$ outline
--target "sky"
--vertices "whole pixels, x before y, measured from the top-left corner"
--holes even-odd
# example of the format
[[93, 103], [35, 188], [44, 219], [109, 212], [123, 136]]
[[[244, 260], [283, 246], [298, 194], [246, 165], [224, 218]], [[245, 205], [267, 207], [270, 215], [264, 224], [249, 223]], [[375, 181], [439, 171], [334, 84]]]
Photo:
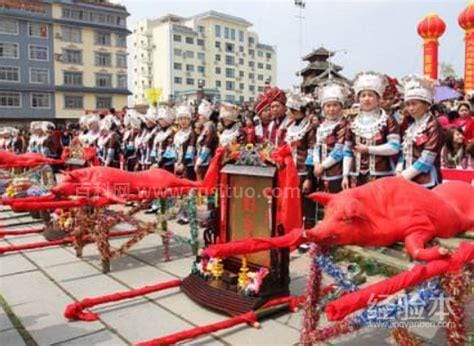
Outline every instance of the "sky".
[[186, 17], [210, 10], [214, 10], [243, 18], [253, 23], [252, 30], [257, 32], [261, 43], [277, 46], [277, 85], [283, 88], [288, 88], [298, 83], [299, 79], [295, 73], [305, 65], [300, 58], [321, 45], [329, 49], [338, 51], [332, 61], [344, 67], [342, 72], [346, 77], [351, 78], [360, 71], [371, 70], [388, 74], [398, 78], [411, 73], [422, 74], [422, 40], [418, 35], [416, 29], [419, 22], [430, 12], [436, 13], [445, 21], [447, 28], [440, 40], [439, 53], [439, 61], [448, 63], [452, 65], [458, 77], [462, 77], [464, 69], [464, 32], [459, 26], [457, 19], [459, 15], [468, 4], [467, 0], [305, 0], [306, 6], [301, 12], [303, 19], [298, 19], [300, 11], [294, 4], [294, 0], [213, 0], [209, 1], [197, 0], [120, 0], [131, 15], [128, 19], [128, 26], [131, 30], [136, 22], [143, 19], [152, 19], [171, 13]]

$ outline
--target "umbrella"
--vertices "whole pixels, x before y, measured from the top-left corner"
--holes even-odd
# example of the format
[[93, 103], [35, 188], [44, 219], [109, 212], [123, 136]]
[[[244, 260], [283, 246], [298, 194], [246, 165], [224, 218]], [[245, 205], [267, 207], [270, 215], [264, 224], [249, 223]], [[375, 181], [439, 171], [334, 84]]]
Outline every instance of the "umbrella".
[[435, 89], [435, 94], [434, 98], [436, 103], [441, 102], [447, 100], [456, 99], [463, 96], [462, 95], [462, 94], [451, 88], [447, 86], [436, 86]]

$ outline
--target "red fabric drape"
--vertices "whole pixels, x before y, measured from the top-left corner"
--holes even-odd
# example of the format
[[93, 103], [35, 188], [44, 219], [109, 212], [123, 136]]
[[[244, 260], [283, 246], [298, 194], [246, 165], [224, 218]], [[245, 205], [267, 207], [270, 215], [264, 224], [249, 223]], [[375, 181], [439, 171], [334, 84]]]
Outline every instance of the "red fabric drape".
[[294, 248], [303, 242], [303, 229], [293, 229], [292, 231], [283, 236], [270, 238], [251, 238], [220, 244], [210, 245], [203, 250], [203, 255], [211, 257], [226, 257], [267, 250], [279, 248], [288, 248], [286, 247]]
[[467, 263], [474, 261], [474, 244], [463, 242], [458, 249], [450, 258], [441, 260], [435, 260], [423, 265], [417, 265], [410, 270], [399, 274], [390, 278], [366, 287], [356, 292], [350, 293], [326, 305], [325, 310], [327, 316], [330, 321], [339, 321], [349, 314], [359, 309], [366, 307], [369, 302], [374, 303], [384, 299], [388, 296], [406, 288], [418, 285], [429, 279], [447, 272], [458, 271]]

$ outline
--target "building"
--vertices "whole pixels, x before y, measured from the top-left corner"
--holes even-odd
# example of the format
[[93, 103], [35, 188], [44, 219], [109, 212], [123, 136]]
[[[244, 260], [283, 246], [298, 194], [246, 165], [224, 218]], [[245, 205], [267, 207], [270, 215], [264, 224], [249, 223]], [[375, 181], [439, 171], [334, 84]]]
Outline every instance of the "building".
[[269, 83], [276, 84], [276, 47], [260, 43], [257, 34], [249, 29], [253, 24], [244, 19], [213, 11], [210, 11], [188, 18], [170, 14], [154, 20], [143, 20], [134, 28], [132, 36], [132, 59], [134, 80], [133, 85], [133, 99], [135, 104], [147, 103], [147, 90], [161, 89], [161, 101], [174, 101], [182, 99], [195, 99], [201, 96], [216, 100], [223, 100], [239, 103], [253, 100]]
[[62, 0], [53, 2], [52, 7], [54, 48], [55, 88], [55, 106], [57, 118], [76, 118], [84, 114], [84, 110], [106, 110], [110, 108], [121, 108], [127, 105], [128, 92], [127, 49], [127, 36], [130, 32], [126, 26], [126, 21], [129, 14], [124, 6], [114, 4], [105, 0]]
[[58, 119], [76, 118], [84, 114], [84, 110], [120, 108], [126, 105], [129, 94], [127, 80], [127, 35], [131, 32], [126, 29], [126, 20], [129, 14], [123, 6], [113, 4], [105, 0], [0, 0], [0, 120], [10, 122], [40, 119]]
[[32, 1], [18, 0], [14, 1], [0, 0], [0, 122], [8, 122], [13, 124], [20, 119], [28, 120], [54, 118], [55, 114], [54, 104], [55, 100], [54, 87], [53, 35], [52, 8], [51, 1]]
[[307, 61], [308, 65], [298, 73], [303, 79], [301, 87], [302, 91], [306, 93], [312, 93], [316, 87], [330, 79], [336, 80], [346, 84], [350, 84], [350, 81], [339, 72], [344, 68], [338, 65], [333, 63], [329, 60], [335, 53], [324, 48], [325, 47], [321, 47], [314, 50], [310, 53], [302, 58], [303, 61]]

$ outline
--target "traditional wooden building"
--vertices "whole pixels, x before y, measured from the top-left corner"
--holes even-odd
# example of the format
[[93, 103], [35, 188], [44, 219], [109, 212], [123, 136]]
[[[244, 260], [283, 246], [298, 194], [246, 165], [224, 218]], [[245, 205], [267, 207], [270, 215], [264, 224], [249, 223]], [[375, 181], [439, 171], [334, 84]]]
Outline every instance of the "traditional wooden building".
[[350, 81], [339, 72], [342, 71], [343, 67], [333, 63], [329, 60], [335, 53], [321, 46], [320, 48], [314, 50], [310, 53], [302, 58], [303, 60], [308, 62], [308, 65], [298, 73], [303, 79], [301, 86], [302, 91], [305, 93], [312, 93], [317, 86], [330, 79], [336, 80], [345, 83], [350, 84]]

